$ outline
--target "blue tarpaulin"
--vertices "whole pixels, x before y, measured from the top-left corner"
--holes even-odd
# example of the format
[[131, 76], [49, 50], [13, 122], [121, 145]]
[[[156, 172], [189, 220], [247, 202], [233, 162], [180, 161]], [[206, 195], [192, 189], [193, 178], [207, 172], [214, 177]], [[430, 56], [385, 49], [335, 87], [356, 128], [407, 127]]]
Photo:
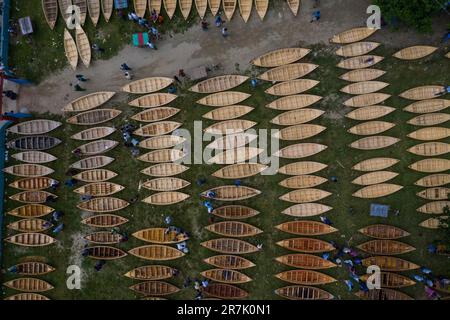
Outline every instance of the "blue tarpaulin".
[[391, 206], [372, 203], [370, 206], [370, 216], [381, 217], [387, 218], [389, 211], [390, 207]]
[[123, 9], [128, 8], [128, 0], [114, 0], [115, 9]]

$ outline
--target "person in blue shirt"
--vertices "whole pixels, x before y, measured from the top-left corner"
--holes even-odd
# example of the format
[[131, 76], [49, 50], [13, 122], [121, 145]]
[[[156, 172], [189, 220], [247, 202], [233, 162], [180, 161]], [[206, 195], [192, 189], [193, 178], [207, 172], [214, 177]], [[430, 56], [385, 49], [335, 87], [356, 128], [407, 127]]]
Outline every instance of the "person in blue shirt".
[[318, 11], [314, 11], [312, 15], [312, 18], [310, 22], [312, 23], [312, 22], [320, 20], [321, 16], [321, 14], [320, 10], [316, 10]]
[[175, 86], [171, 85], [168, 89], [168, 93], [175, 94], [176, 92], [177, 91]]
[[223, 22], [220, 15], [217, 15], [215, 19], [215, 23], [216, 27], [220, 27], [221, 26]]

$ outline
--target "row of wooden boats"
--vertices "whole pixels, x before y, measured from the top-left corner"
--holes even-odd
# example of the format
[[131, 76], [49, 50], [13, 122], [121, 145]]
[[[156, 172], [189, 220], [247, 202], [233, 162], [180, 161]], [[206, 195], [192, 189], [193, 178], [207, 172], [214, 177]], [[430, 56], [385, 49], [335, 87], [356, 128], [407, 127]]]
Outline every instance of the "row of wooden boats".
[[85, 32], [80, 26], [75, 29], [75, 40], [69, 31], [65, 27], [64, 32], [64, 44], [65, 54], [68, 61], [73, 70], [76, 70], [78, 63], [78, 59], [80, 58], [82, 62], [87, 68], [90, 66], [92, 54], [91, 53], [91, 46], [88, 38]]

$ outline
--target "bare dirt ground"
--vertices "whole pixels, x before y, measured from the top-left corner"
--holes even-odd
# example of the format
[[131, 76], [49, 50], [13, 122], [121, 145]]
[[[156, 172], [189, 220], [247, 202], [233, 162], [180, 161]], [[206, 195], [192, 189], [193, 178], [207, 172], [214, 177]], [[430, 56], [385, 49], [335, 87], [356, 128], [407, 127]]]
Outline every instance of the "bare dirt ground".
[[[274, 49], [302, 44], [306, 45], [322, 43], [327, 44], [329, 39], [336, 33], [350, 28], [364, 25], [367, 18], [366, 9], [372, 0], [344, 0], [322, 1], [320, 7], [322, 17], [320, 22], [310, 23], [311, 13], [316, 9], [312, 8], [312, 0], [303, 2], [298, 16], [294, 17], [286, 4], [277, 2], [274, 9], [272, 6], [262, 23], [254, 10], [248, 24], [244, 23], [237, 10], [232, 21], [226, 23], [230, 33], [229, 38], [223, 38], [213, 23], [213, 18], [209, 16], [210, 27], [209, 31], [202, 31], [200, 26], [193, 27], [183, 34], [165, 35], [163, 40], [158, 43], [158, 50], [141, 49], [128, 46], [121, 50], [118, 55], [107, 61], [101, 60], [95, 61], [88, 70], [80, 65], [75, 73], [70, 67], [51, 75], [39, 85], [21, 88], [18, 108], [26, 107], [30, 111], [61, 113], [61, 108], [70, 101], [82, 95], [101, 90], [119, 91], [120, 87], [128, 82], [118, 67], [125, 61], [133, 68], [135, 79], [151, 76], [174, 76], [180, 68], [186, 70], [204, 65], [222, 64], [224, 73], [236, 72], [237, 63], [241, 71], [249, 68], [249, 61], [259, 55]], [[411, 31], [392, 32], [384, 29], [380, 30], [371, 40], [378, 41], [388, 46], [403, 47], [416, 44], [437, 44], [444, 33], [446, 16], [436, 20], [433, 35], [421, 34]], [[75, 92], [69, 84], [75, 82], [75, 76], [78, 72], [83, 74], [91, 80], [83, 85], [88, 90], [84, 92]], [[118, 94], [115, 99], [121, 100], [125, 96]]]

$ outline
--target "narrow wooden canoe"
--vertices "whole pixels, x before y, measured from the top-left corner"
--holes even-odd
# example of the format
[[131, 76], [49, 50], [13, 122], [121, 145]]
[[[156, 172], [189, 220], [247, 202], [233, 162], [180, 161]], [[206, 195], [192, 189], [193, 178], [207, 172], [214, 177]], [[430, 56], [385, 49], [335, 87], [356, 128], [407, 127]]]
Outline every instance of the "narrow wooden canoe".
[[296, 79], [304, 76], [310, 73], [316, 69], [319, 65], [308, 63], [294, 63], [292, 64], [285, 65], [270, 69], [259, 76], [258, 78], [262, 80], [274, 82], [281, 81], [287, 81]]
[[54, 179], [47, 177], [30, 177], [28, 178], [23, 178], [15, 181], [9, 184], [9, 186], [15, 188], [23, 190], [41, 190], [45, 189], [50, 188], [53, 183], [58, 183], [58, 181]]
[[364, 121], [369, 120], [373, 120], [387, 115], [396, 110], [395, 108], [385, 106], [377, 105], [372, 105], [374, 106], [369, 106], [358, 108], [346, 114], [346, 117], [351, 118], [349, 119]]
[[206, 263], [218, 268], [235, 270], [236, 269], [245, 269], [256, 266], [255, 265], [255, 264], [249, 260], [239, 256], [233, 255], [217, 255], [202, 260]]
[[7, 224], [7, 228], [17, 231], [22, 232], [43, 232], [47, 230], [53, 226], [52, 224], [47, 221], [42, 219], [32, 218], [27, 218], [29, 219], [24, 219], [17, 221], [14, 222], [8, 225]]
[[379, 91], [388, 86], [389, 86], [389, 84], [385, 82], [379, 81], [365, 81], [363, 82], [358, 82], [350, 84], [340, 89], [342, 90], [339, 91], [349, 94], [358, 95], [372, 93]]
[[440, 216], [436, 218], [430, 218], [425, 220], [420, 223], [419, 222], [419, 226], [430, 229], [437, 229], [444, 228], [448, 228], [449, 225], [448, 225], [447, 221], [449, 217], [450, 216]]
[[450, 144], [442, 142], [425, 142], [427, 143], [422, 143], [414, 146], [406, 150], [414, 154], [422, 156], [436, 156], [446, 154], [446, 153], [450, 152]]
[[[164, 77], [151, 77], [147, 78], [141, 79], [130, 83], [122, 87], [122, 91], [129, 93], [140, 94], [146, 94], [151, 93], [162, 90], [172, 84], [174, 80], [172, 78]], [[175, 7], [176, 5], [176, 1], [174, 1]], [[166, 0], [164, 3], [166, 4]], [[167, 11], [167, 6], [166, 9]]]
[[204, 277], [211, 280], [217, 282], [235, 284], [246, 283], [252, 281], [252, 279], [246, 275], [240, 272], [235, 270], [221, 269], [212, 269], [201, 272], [200, 274]]
[[292, 80], [276, 84], [265, 90], [265, 93], [277, 96], [286, 96], [290, 95], [299, 94], [308, 90], [318, 85], [319, 81], [315, 80], [307, 79], [295, 79], [297, 80]]
[[299, 94], [297, 95], [285, 96], [278, 99], [266, 105], [266, 107], [271, 109], [287, 111], [304, 108], [316, 103], [323, 98], [320, 96], [309, 94]]
[[377, 48], [380, 44], [379, 42], [361, 41], [363, 42], [359, 42], [353, 43], [343, 46], [336, 50], [335, 54], [339, 56], [348, 57], [353, 57], [358, 56], [365, 55], [370, 52]]
[[289, 177], [279, 183], [279, 185], [287, 188], [296, 189], [312, 188], [322, 184], [326, 182], [328, 180], [327, 179], [319, 176], [309, 175], [299, 175], [301, 176], [297, 176]]
[[26, 162], [26, 163], [39, 164], [51, 162], [56, 160], [57, 158], [54, 156], [48, 153], [40, 151], [23, 151], [25, 152], [21, 152], [11, 155], [11, 157], [19, 161]]
[[304, 285], [322, 285], [332, 283], [337, 281], [336, 279], [330, 276], [320, 272], [312, 270], [289, 270], [276, 274], [275, 277], [279, 279], [290, 283]]
[[279, 197], [279, 199], [285, 201], [295, 203], [302, 203], [313, 202], [321, 200], [331, 195], [331, 193], [329, 192], [318, 189], [312, 188], [306, 188], [304, 189], [297, 189], [289, 192]]
[[299, 217], [307, 217], [316, 216], [332, 210], [332, 207], [318, 203], [302, 203], [300, 204], [296, 204], [282, 211], [282, 213], [290, 216]]
[[359, 28], [355, 28], [348, 30], [342, 32], [333, 36], [330, 40], [331, 43], [346, 44], [361, 41], [370, 36], [377, 31], [377, 29], [364, 27], [357, 27]]
[[450, 52], [448, 52], [445, 56], [445, 57], [450, 59]]
[[251, 95], [246, 93], [235, 91], [226, 91], [224, 92], [220, 92], [211, 94], [198, 100], [197, 103], [208, 106], [218, 107], [231, 105], [240, 103], [250, 97]]
[[353, 196], [356, 197], [370, 199], [388, 196], [402, 189], [404, 187], [399, 185], [387, 183], [383, 183], [379, 184], [376, 184], [367, 186], [353, 193]]
[[22, 177], [37, 177], [44, 176], [52, 174], [54, 170], [48, 167], [42, 165], [36, 164], [25, 164], [13, 165], [2, 170], [6, 173]]
[[371, 55], [365, 55], [363, 56], [359, 56], [346, 59], [342, 61], [337, 64], [337, 67], [345, 69], [353, 70], [354, 69], [361, 69], [370, 67], [380, 62], [385, 58], [381, 56]]
[[255, 8], [257, 12], [259, 17], [260, 17], [261, 21], [263, 21], [266, 14], [268, 10], [269, 4], [269, 0], [255, 0]]
[[52, 244], [56, 242], [56, 239], [53, 238], [45, 234], [41, 233], [19, 233], [4, 239], [4, 241], [21, 246], [32, 247], [46, 246]]
[[[382, 288], [401, 288], [411, 286], [416, 284], [415, 282], [408, 277], [405, 276], [400, 274], [389, 272], [381, 272], [380, 277], [381, 282], [380, 284]], [[362, 281], [367, 281], [369, 276], [370, 275], [362, 275], [361, 278]]]
[[445, 173], [441, 174], [434, 174], [426, 176], [417, 180], [414, 184], [418, 186], [425, 187], [434, 187], [443, 186], [450, 183], [450, 174], [446, 174]]
[[311, 253], [318, 253], [327, 252], [335, 250], [335, 247], [330, 243], [326, 242], [322, 240], [311, 238], [293, 238], [287, 239], [275, 243], [280, 246], [289, 250], [300, 252]]
[[359, 69], [351, 70], [340, 76], [339, 78], [346, 81], [352, 82], [371, 81], [376, 79], [382, 76], [386, 73], [386, 71], [372, 68], [368, 69]]
[[326, 269], [336, 267], [336, 264], [330, 261], [314, 255], [310, 254], [304, 254], [299, 253], [295, 254], [290, 254], [282, 256], [275, 258], [275, 260], [281, 263], [292, 267], [306, 269], [315, 270]]
[[114, 3], [113, 0], [101, 0], [101, 7], [103, 15], [104, 18], [106, 22], [110, 22], [109, 21], [112, 15], [114, 7]]
[[298, 16], [297, 15], [300, 5], [300, 0], [286, 0], [289, 7], [294, 16]]
[[422, 213], [431, 214], [442, 214], [444, 213], [444, 209], [446, 206], [450, 206], [450, 201], [447, 201], [443, 200], [441, 201], [437, 201], [429, 202], [418, 208], [417, 211]]
[[73, 154], [76, 150], [80, 150], [81, 154], [85, 155], [90, 156], [96, 155], [108, 152], [115, 148], [119, 143], [116, 141], [105, 139], [101, 139], [103, 140], [97, 140], [80, 146], [73, 151], [72, 152]]
[[261, 191], [250, 187], [245, 186], [225, 185], [226, 186], [221, 186], [210, 189], [201, 193], [201, 196], [208, 198], [207, 194], [213, 192], [215, 195], [213, 199], [221, 201], [233, 201], [244, 200], [261, 194]]
[[142, 170], [141, 169], [141, 173], [151, 176], [158, 177], [165, 177], [177, 175], [189, 169], [189, 167], [180, 164], [172, 163], [161, 163], [146, 168]]
[[405, 91], [400, 94], [399, 96], [406, 99], [413, 100], [419, 100], [432, 99], [437, 97], [446, 93], [445, 87], [444, 86], [436, 85], [425, 85], [427, 86], [422, 86], [413, 88]]
[[141, 282], [128, 287], [132, 290], [138, 293], [151, 296], [161, 296], [166, 295], [173, 294], [179, 291], [179, 288], [169, 283], [162, 281], [144, 281], [146, 282]]
[[382, 170], [386, 169], [398, 163], [400, 160], [392, 158], [380, 157], [376, 157], [378, 158], [373, 158], [365, 160], [362, 161], [356, 164], [351, 168], [354, 170], [368, 172]]
[[23, 218], [37, 218], [42, 217], [51, 213], [55, 210], [54, 209], [45, 205], [39, 204], [26, 204], [28, 205], [21, 206], [14, 209], [8, 212], [7, 213], [7, 214], [18, 217]]
[[87, 0], [87, 4], [89, 15], [94, 26], [96, 26], [99, 20], [100, 16], [101, 7], [100, 6], [100, 0]]
[[185, 241], [189, 239], [187, 235], [183, 233], [178, 233], [175, 231], [170, 231], [166, 228], [146, 228], [148, 229], [143, 229], [136, 232], [131, 235], [136, 238], [143, 241], [151, 243], [160, 244], [173, 244]]
[[170, 103], [170, 102], [174, 101], [177, 97], [176, 95], [168, 93], [163, 93], [159, 92], [157, 93], [153, 93], [145, 95], [133, 100], [127, 104], [131, 106], [143, 108], [151, 108], [160, 107]]
[[88, 248], [88, 257], [95, 259], [102, 260], [114, 260], [119, 259], [124, 257], [128, 254], [127, 253], [120, 249], [115, 247], [107, 246], [94, 246]]
[[177, 4], [177, 0], [163, 0], [165, 10], [170, 20], [171, 19], [172, 19], [175, 13]]
[[425, 189], [415, 194], [418, 196], [424, 199], [431, 200], [445, 200], [449, 198], [450, 190], [449, 188], [443, 187], [435, 187], [431, 188]]
[[246, 24], [251, 14], [253, 2], [253, 0], [239, 0], [239, 8], [240, 14]]
[[147, 0], [133, 0], [134, 8], [136, 13], [138, 17], [144, 17], [146, 12], [147, 6]]
[[159, 136], [151, 137], [141, 141], [140, 142], [138, 146], [142, 148], [149, 149], [165, 149], [174, 147], [186, 141], [186, 138], [180, 136], [174, 135], [162, 135], [164, 136]]
[[239, 164], [234, 164], [226, 166], [218, 170], [211, 175], [218, 178], [227, 179], [240, 179], [250, 177], [259, 174], [268, 168], [268, 166], [262, 164], [256, 163], [237, 163]]
[[97, 244], [105, 245], [116, 244], [121, 242], [125, 239], [124, 238], [121, 234], [113, 233], [109, 231], [99, 231], [87, 235], [83, 237], [83, 238], [89, 242]]
[[117, 211], [125, 208], [130, 204], [126, 201], [118, 198], [112, 197], [103, 197], [99, 198], [94, 198], [90, 200], [83, 202], [79, 203], [77, 206], [80, 210], [92, 212], [98, 212], [100, 213]]
[[212, 214], [225, 219], [244, 219], [248, 218], [253, 217], [259, 214], [259, 211], [256, 210], [246, 206], [238, 205], [225, 205], [227, 206], [223, 206], [213, 209]]
[[252, 64], [256, 66], [269, 68], [276, 67], [293, 63], [301, 59], [307, 55], [312, 50], [301, 48], [295, 47], [293, 48], [286, 48], [274, 50], [262, 55], [255, 59], [251, 61], [251, 65]]
[[297, 235], [308, 236], [322, 235], [332, 233], [338, 231], [337, 229], [329, 225], [320, 222], [314, 221], [303, 220], [299, 221], [292, 221], [283, 223], [274, 227], [277, 229], [291, 234]]
[[227, 106], [218, 108], [208, 112], [201, 117], [212, 120], [221, 121], [235, 119], [239, 118], [248, 113], [250, 112], [255, 108], [243, 105], [230, 105], [232, 106]]
[[396, 257], [388, 256], [374, 256], [372, 257], [366, 258], [362, 260], [363, 266], [367, 267], [371, 265], [375, 265], [379, 266], [381, 270], [395, 272], [412, 270], [417, 269], [421, 267], [413, 263]]
[[47, 264], [42, 262], [32, 261], [26, 261], [28, 262], [24, 262], [16, 264], [15, 266], [18, 270], [17, 273], [21, 275], [30, 276], [35, 276], [47, 274], [52, 272], [55, 271], [55, 268]]
[[324, 169], [328, 166], [326, 165], [318, 162], [310, 161], [299, 161], [301, 162], [290, 163], [282, 167], [278, 170], [278, 174], [279, 173], [287, 175], [305, 175], [315, 173]]
[[41, 204], [46, 202], [47, 197], [51, 196], [55, 198], [57, 197], [57, 196], [49, 192], [39, 190], [35, 191], [24, 191], [13, 195], [9, 197], [12, 200], [18, 201], [24, 203], [41, 203]]
[[426, 159], [418, 161], [408, 166], [410, 169], [421, 172], [430, 173], [436, 173], [445, 171], [450, 170], [450, 160], [446, 159], [436, 158], [428, 158], [430, 159]]
[[209, 231], [222, 236], [231, 237], [249, 237], [257, 235], [263, 232], [262, 230], [252, 225], [243, 222], [235, 221], [222, 221], [206, 226], [205, 229]]
[[26, 137], [21, 137], [14, 140], [8, 142], [8, 146], [13, 149], [18, 150], [26, 150], [37, 151], [50, 149], [60, 144], [61, 140], [57, 138], [49, 136], [24, 136]]
[[215, 123], [208, 127], [204, 129], [204, 133], [217, 134], [233, 134], [235, 133], [244, 132], [249, 129], [256, 125], [257, 123], [253, 121], [241, 119], [235, 119], [233, 120], [228, 120]]
[[363, 234], [370, 237], [380, 239], [397, 239], [411, 235], [410, 234], [410, 233], [400, 228], [390, 225], [378, 224], [374, 224], [376, 225], [372, 225], [359, 229], [358, 231]]
[[327, 146], [321, 144], [313, 143], [296, 143], [298, 144], [293, 144], [281, 149], [272, 155], [283, 158], [292, 159], [296, 159], [308, 157], [319, 153], [327, 149]]
[[129, 271], [123, 275], [129, 278], [139, 280], [161, 280], [168, 279], [172, 277], [176, 270], [172, 267], [161, 265], [145, 265], [147, 266], [142, 266]]
[[393, 56], [399, 59], [406, 60], [413, 60], [420, 59], [432, 54], [434, 52], [438, 49], [437, 47], [429, 46], [424, 46], [418, 45], [420, 46], [413, 46], [405, 48], [393, 54]]
[[381, 255], [394, 255], [407, 253], [415, 250], [415, 248], [409, 245], [399, 241], [386, 239], [377, 239], [375, 240], [371, 240], [362, 244], [356, 247], [370, 254]]
[[429, 113], [421, 115], [420, 115], [413, 118], [407, 121], [408, 124], [419, 126], [431, 126], [441, 124], [446, 122], [450, 120], [450, 114], [444, 113]]
[[74, 192], [83, 195], [89, 195], [98, 197], [107, 196], [114, 194], [123, 190], [125, 187], [122, 186], [118, 184], [109, 182], [95, 182], [97, 183], [92, 183], [84, 185], [74, 190]]
[[91, 58], [91, 46], [89, 42], [89, 40], [86, 34], [82, 28], [80, 27], [81, 28], [76, 28], [76, 43], [79, 54], [81, 59], [83, 63], [87, 68], [90, 66]]
[[81, 25], [84, 25], [86, 19], [87, 13], [87, 7], [86, 0], [73, 0], [73, 5], [78, 7], [79, 9], [79, 21]]
[[25, 292], [44, 292], [50, 290], [54, 288], [52, 285], [45, 281], [40, 279], [34, 278], [17, 278], [4, 283], [3, 285], [9, 288], [20, 291]]
[[178, 161], [185, 157], [187, 155], [182, 150], [174, 149], [162, 149], [158, 150], [154, 150], [144, 154], [138, 157], [137, 159], [141, 161], [150, 163], [154, 163], [173, 162]]
[[205, 289], [204, 287], [203, 293], [208, 296], [217, 298], [222, 299], [230, 300], [247, 298], [249, 294], [245, 291], [233, 285], [228, 284], [224, 283], [210, 283]]
[[206, 13], [207, 7], [208, 5], [208, 1], [206, 0], [194, 0], [195, 5], [198, 15], [199, 13], [200, 19], [203, 19]]
[[384, 288], [380, 289], [368, 290], [368, 292], [360, 291], [355, 294], [355, 295], [364, 300], [396, 300], [394, 301], [403, 300], [414, 300], [414, 299], [402, 292], [391, 289]]
[[16, 134], [25, 135], [33, 135], [44, 134], [54, 130], [61, 126], [61, 122], [45, 119], [37, 119], [19, 123], [8, 128], [7, 132]]
[[394, 137], [386, 136], [371, 136], [369, 137], [362, 138], [360, 139], [355, 141], [349, 145], [351, 147], [355, 149], [364, 150], [373, 150], [385, 148], [391, 146], [400, 141], [400, 139]]
[[209, 149], [214, 149], [227, 150], [242, 147], [250, 143], [258, 138], [258, 135], [251, 133], [246, 133], [242, 132], [240, 133], [225, 135], [224, 137], [220, 137], [215, 140], [205, 147]]
[[237, 3], [237, 0], [223, 0], [222, 3], [222, 5], [224, 12], [225, 15], [228, 20], [231, 20], [235, 11]]
[[49, 298], [44, 296], [40, 294], [34, 293], [20, 293], [12, 296], [6, 297], [5, 300], [16, 301], [45, 301], [50, 300]]
[[288, 286], [274, 290], [276, 294], [284, 298], [291, 300], [329, 300], [334, 299], [334, 296], [328, 292], [319, 288], [300, 285], [294, 285], [292, 286]]
[[57, 20], [58, 14], [58, 4], [57, 0], [42, 0], [42, 7], [45, 18], [51, 30], [53, 30], [55, 26]]
[[257, 156], [264, 151], [262, 148], [248, 147], [240, 147], [238, 148], [225, 150], [224, 152], [218, 153], [216, 151], [216, 155], [211, 158], [205, 161], [209, 164], [233, 164], [250, 161], [253, 162], [257, 160]]
[[192, 1], [194, 0], [178, 0], [179, 4], [180, 10], [185, 20], [187, 20], [189, 16], [192, 6]]
[[395, 178], [398, 174], [399, 173], [388, 171], [376, 171], [374, 172], [370, 172], [362, 175], [354, 179], [352, 182], [354, 184], [365, 186], [377, 184], [385, 182]]
[[74, 100], [62, 108], [62, 111], [67, 112], [82, 112], [90, 110], [102, 105], [110, 100], [115, 94], [115, 92], [109, 91], [101, 91], [82, 96]]
[[76, 44], [72, 36], [69, 31], [66, 28], [64, 31], [64, 44], [65, 54], [67, 59], [73, 70], [75, 70], [77, 66], [78, 62], [78, 53]]
[[172, 247], [165, 245], [146, 245], [131, 249], [129, 252], [132, 255], [145, 260], [159, 260], [163, 261], [176, 259], [184, 256], [184, 253]]
[[213, 16], [217, 15], [217, 14], [219, 10], [221, 1], [219, 0], [208, 0], [208, 4], [210, 9]]
[[427, 128], [422, 128], [408, 134], [407, 136], [410, 138], [423, 141], [427, 141], [445, 139], [449, 137], [450, 135], [450, 128], [440, 127], [425, 127]]
[[142, 200], [145, 203], [152, 205], [170, 205], [178, 203], [183, 201], [190, 197], [190, 195], [181, 192], [175, 191], [170, 191], [166, 192], [163, 192], [155, 193], [146, 198]]
[[164, 191], [173, 191], [182, 189], [190, 185], [190, 182], [186, 181], [186, 180], [174, 177], [165, 177], [161, 178], [158, 178], [146, 181], [141, 186], [149, 190], [161, 192]]
[[90, 128], [79, 132], [71, 136], [71, 138], [75, 140], [88, 141], [100, 139], [104, 138], [110, 135], [116, 131], [116, 129], [112, 127], [93, 127], [95, 128]]
[[354, 126], [347, 130], [347, 132], [357, 135], [375, 135], [389, 130], [395, 126], [395, 124], [393, 123], [388, 122], [384, 121], [380, 121], [374, 120], [376, 121], [370, 121], [361, 123]]
[[210, 250], [221, 253], [228, 254], [246, 254], [256, 252], [259, 250], [257, 247], [245, 241], [237, 239], [229, 238], [217, 238], [219, 239], [214, 239], [206, 241], [201, 243], [202, 246]]
[[85, 224], [92, 227], [107, 228], [117, 227], [118, 226], [124, 224], [128, 222], [128, 219], [125, 218], [117, 215], [111, 214], [101, 214], [97, 215], [91, 216], [82, 220], [81, 223]]
[[190, 91], [200, 93], [206, 94], [215, 93], [232, 89], [240, 85], [249, 79], [249, 77], [240, 75], [222, 75], [224, 76], [219, 76], [207, 79], [196, 84], [189, 89]]
[[109, 121], [113, 120], [115, 118], [120, 115], [122, 111], [114, 109], [95, 109], [97, 110], [92, 110], [80, 113], [66, 120], [68, 124], [85, 125], [95, 125]]
[[448, 99], [430, 99], [428, 100], [423, 100], [415, 102], [405, 107], [403, 110], [408, 112], [415, 113], [431, 113], [440, 111], [444, 110], [450, 106], [450, 100]]
[[162, 122], [151, 123], [139, 128], [132, 133], [139, 136], [148, 137], [153, 136], [164, 135], [172, 132], [181, 126], [182, 124], [178, 122], [172, 121], [160, 121]]
[[298, 109], [290, 111], [286, 111], [272, 119], [270, 122], [274, 124], [285, 126], [295, 125], [309, 122], [319, 117], [325, 113], [323, 110], [306, 108]]
[[353, 97], [345, 101], [344, 104], [345, 105], [349, 107], [363, 107], [375, 105], [382, 103], [391, 97], [391, 95], [383, 93], [368, 93], [370, 94], [358, 95]]
[[88, 170], [97, 169], [105, 166], [113, 162], [114, 160], [115, 159], [107, 156], [93, 156], [91, 157], [85, 158], [78, 161], [70, 165], [71, 168], [83, 170]]

